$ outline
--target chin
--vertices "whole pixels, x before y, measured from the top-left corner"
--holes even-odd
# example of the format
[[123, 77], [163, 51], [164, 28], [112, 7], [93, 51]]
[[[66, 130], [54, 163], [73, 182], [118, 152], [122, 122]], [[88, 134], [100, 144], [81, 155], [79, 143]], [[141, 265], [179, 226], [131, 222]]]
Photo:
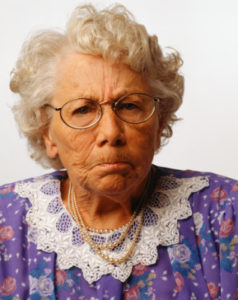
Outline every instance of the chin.
[[[109, 195], [116, 195], [119, 193], [123, 193], [123, 191], [126, 192], [130, 187], [131, 189], [131, 181], [129, 178], [125, 178], [124, 176], [116, 174], [112, 174], [114, 175], [104, 177], [104, 178], [99, 179], [93, 183], [95, 187], [94, 190], [96, 190], [100, 193], [102, 194], [103, 193]], [[95, 185], [96, 182], [96, 187]]]

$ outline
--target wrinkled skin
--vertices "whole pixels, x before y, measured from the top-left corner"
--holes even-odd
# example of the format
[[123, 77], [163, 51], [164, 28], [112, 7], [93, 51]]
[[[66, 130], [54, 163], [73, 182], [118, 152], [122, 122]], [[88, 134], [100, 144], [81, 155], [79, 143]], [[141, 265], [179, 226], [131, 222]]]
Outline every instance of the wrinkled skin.
[[[103, 115], [99, 123], [90, 128], [81, 130], [72, 129], [63, 123], [58, 112], [54, 112], [48, 131], [44, 133], [44, 139], [48, 156], [52, 158], [58, 155], [67, 171], [75, 191], [79, 208], [87, 224], [99, 228], [120, 226], [127, 221], [131, 214], [132, 203], [143, 191], [150, 169], [155, 150], [160, 146], [160, 132], [158, 116], [156, 113], [145, 123], [135, 125], [126, 123], [120, 120], [112, 110], [110, 105], [103, 105]], [[117, 98], [128, 93], [134, 92], [151, 93], [145, 80], [141, 75], [133, 71], [123, 64], [112, 64], [99, 57], [77, 53], [69, 49], [62, 56], [58, 64], [52, 104], [56, 107], [60, 107], [69, 100], [80, 97], [88, 97], [100, 102]], [[62, 191], [63, 199], [67, 206], [66, 202], [68, 187], [68, 180], [64, 183]]]

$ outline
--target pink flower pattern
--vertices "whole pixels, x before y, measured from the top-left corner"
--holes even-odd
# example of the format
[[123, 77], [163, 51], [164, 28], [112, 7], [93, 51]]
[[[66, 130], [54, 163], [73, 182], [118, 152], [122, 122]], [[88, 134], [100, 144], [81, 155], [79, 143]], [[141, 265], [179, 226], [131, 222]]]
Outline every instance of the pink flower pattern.
[[212, 299], [216, 297], [218, 293], [219, 289], [215, 284], [214, 282], [209, 282], [208, 284], [208, 288], [210, 296]]
[[210, 198], [215, 201], [218, 200], [223, 203], [224, 200], [227, 200], [228, 196], [226, 190], [220, 187], [219, 187], [215, 189], [214, 189], [212, 193], [210, 194]]
[[0, 242], [4, 243], [2, 242], [6, 241], [11, 240], [12, 236], [13, 238], [14, 232], [11, 226], [2, 225], [1, 227], [0, 225]]
[[220, 231], [220, 236], [223, 237], [228, 237], [233, 232], [234, 228], [234, 222], [230, 219], [226, 219], [228, 220], [223, 220], [221, 224]]
[[8, 277], [4, 279], [0, 287], [0, 294], [5, 296], [9, 296], [9, 295], [13, 294], [16, 289], [16, 279], [9, 276]]
[[[0, 299], [22, 299], [30, 291], [29, 298], [40, 297], [52, 299], [58, 297], [62, 299], [98, 299], [98, 295], [110, 299], [116, 296], [115, 299], [133, 300], [142, 299], [151, 300], [162, 299], [165, 294], [167, 299], [180, 298], [192, 298], [192, 294], [198, 299], [205, 299], [209, 297], [207, 289], [212, 300], [218, 300], [223, 288], [224, 299], [229, 294], [231, 299], [238, 300], [237, 276], [238, 272], [238, 227], [236, 221], [238, 214], [238, 182], [211, 174], [204, 174], [209, 177], [210, 186], [194, 193], [189, 200], [193, 214], [201, 214], [202, 218], [197, 221], [197, 226], [199, 230], [195, 230], [196, 218], [189, 217], [179, 222], [179, 243], [175, 245], [158, 247], [159, 251], [159, 259], [152, 265], [146, 266], [139, 264], [133, 267], [131, 275], [125, 283], [121, 283], [109, 274], [103, 277], [98, 281], [88, 285], [80, 268], [75, 267], [65, 270], [59, 269], [54, 252], [45, 252], [38, 249], [33, 236], [19, 256], [19, 244], [22, 246], [26, 240], [27, 224], [25, 217], [28, 209], [31, 205], [29, 199], [21, 197], [14, 192], [14, 184], [5, 186], [0, 191]], [[195, 172], [178, 172], [178, 178], [197, 176]], [[55, 188], [49, 184], [46, 190], [54, 194], [55, 199], [60, 199]], [[177, 171], [173, 171], [164, 176], [177, 176]], [[115, 290], [122, 290], [122, 295], [115, 295]], [[164, 170], [159, 170], [159, 176], [163, 175]], [[28, 283], [31, 276], [31, 290]], [[203, 279], [204, 275], [207, 279], [208, 285]], [[46, 177], [59, 178], [54, 175]], [[114, 285], [118, 288], [114, 290]]]
[[124, 300], [137, 300], [140, 295], [140, 292], [138, 286], [131, 286], [128, 291], [125, 292], [124, 296]]
[[13, 190], [13, 186], [7, 186], [1, 189], [0, 190], [0, 194], [8, 194]]
[[175, 275], [175, 280], [176, 284], [175, 291], [177, 292], [181, 291], [182, 287], [183, 289], [184, 284], [184, 280], [182, 276], [179, 272], [176, 272]]
[[57, 269], [55, 273], [56, 283], [57, 286], [63, 285], [67, 277], [67, 276], [66, 272], [63, 271], [59, 269]]
[[233, 191], [238, 192], [238, 182], [237, 182], [233, 185], [232, 190]]
[[148, 268], [148, 266], [145, 266], [141, 264], [137, 264], [139, 265], [134, 266], [133, 271], [132, 270], [133, 275], [138, 276], [144, 274], [144, 273]]

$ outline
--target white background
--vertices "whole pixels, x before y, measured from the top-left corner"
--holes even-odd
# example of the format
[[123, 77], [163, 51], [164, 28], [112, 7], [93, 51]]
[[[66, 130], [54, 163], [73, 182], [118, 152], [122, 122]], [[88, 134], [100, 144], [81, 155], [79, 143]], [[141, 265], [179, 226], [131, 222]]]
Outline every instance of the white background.
[[[145, 24], [150, 34], [158, 34], [159, 42], [165, 50], [168, 45], [179, 50], [184, 60], [182, 71], [185, 77], [185, 90], [184, 103], [178, 114], [183, 120], [174, 127], [174, 135], [167, 146], [155, 157], [156, 164], [181, 169], [194, 169], [206, 171], [211, 171], [232, 177], [238, 178], [238, 54], [238, 0], [145, 0], [141, 1], [121, 0], [120, 3], [125, 4], [133, 13], [138, 21]], [[70, 0], [0, 0], [0, 135], [0, 184], [41, 174], [47, 172], [29, 158], [25, 140], [19, 137], [10, 108], [18, 98], [10, 92], [8, 87], [11, 69], [13, 68], [22, 43], [31, 31], [40, 29], [53, 28], [63, 28], [74, 7], [85, 2]], [[113, 1], [90, 1], [101, 6], [114, 2]]]

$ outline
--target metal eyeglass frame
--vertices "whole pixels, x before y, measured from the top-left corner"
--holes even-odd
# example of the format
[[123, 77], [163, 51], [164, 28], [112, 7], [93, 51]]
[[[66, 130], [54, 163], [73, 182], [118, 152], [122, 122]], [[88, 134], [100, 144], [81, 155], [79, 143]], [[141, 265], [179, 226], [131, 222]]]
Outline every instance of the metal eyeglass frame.
[[[46, 104], [42, 107], [49, 107], [55, 110], [60, 112], [60, 116], [63, 123], [67, 125], [68, 127], [81, 130], [86, 129], [92, 127], [98, 123], [102, 117], [103, 114], [102, 105], [108, 104], [112, 104], [112, 109], [116, 116], [121, 120], [129, 124], [139, 124], [143, 123], [147, 121], [151, 118], [154, 113], [156, 109], [156, 104], [158, 103], [159, 99], [158, 97], [154, 97], [150, 95], [143, 93], [131, 93], [126, 95], [125, 95], [117, 99], [112, 100], [108, 100], [100, 103], [92, 99], [84, 97], [85, 98], [78, 98], [72, 99], [63, 104], [63, 106], [59, 107], [55, 107], [50, 104]], [[100, 108], [99, 113], [100, 111], [98, 118], [91, 124], [85, 127], [75, 127], [68, 124], [64, 119], [62, 115], [62, 110], [65, 105], [71, 102], [80, 99], [84, 99], [92, 101]], [[154, 99], [154, 107], [152, 111], [148, 117], [144, 120], [139, 122], [130, 122], [126, 121], [119, 116], [116, 109], [118, 103], [127, 97], [132, 95], [144, 95], [150, 97], [153, 101]]]

